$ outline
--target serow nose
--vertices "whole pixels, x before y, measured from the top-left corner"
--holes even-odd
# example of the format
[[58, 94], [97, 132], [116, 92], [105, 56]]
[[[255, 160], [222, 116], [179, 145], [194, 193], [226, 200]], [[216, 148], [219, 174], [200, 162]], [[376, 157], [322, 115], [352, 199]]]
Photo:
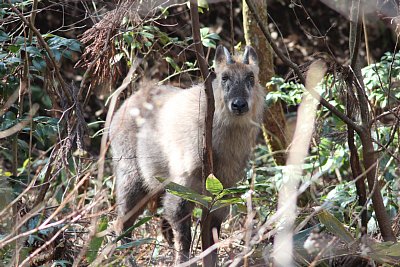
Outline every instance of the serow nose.
[[247, 112], [249, 109], [248, 104], [246, 100], [241, 98], [236, 98], [231, 104], [231, 108], [233, 112], [239, 115], [240, 115]]

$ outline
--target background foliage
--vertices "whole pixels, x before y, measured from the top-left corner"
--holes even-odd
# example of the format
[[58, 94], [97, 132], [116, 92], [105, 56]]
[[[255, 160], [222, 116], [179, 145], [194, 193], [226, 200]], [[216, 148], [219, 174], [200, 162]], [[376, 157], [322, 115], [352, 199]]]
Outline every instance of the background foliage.
[[[114, 180], [112, 174], [112, 159], [100, 149], [104, 125], [109, 107], [108, 98], [122, 81], [138, 54], [145, 58], [133, 80], [154, 79], [186, 88], [199, 81], [199, 71], [192, 45], [189, 11], [185, 3], [153, 9], [151, 5], [138, 9], [134, 1], [122, 1], [118, 4], [108, 1], [25, 1], [17, 0], [0, 3], [0, 148], [0, 265], [65, 266], [78, 265], [120, 264], [133, 250], [139, 265], [171, 264], [173, 254], [161, 236], [158, 225], [162, 209], [153, 214], [147, 211], [135, 225], [132, 242], [117, 247], [118, 236], [113, 232], [114, 208]], [[298, 202], [298, 213], [294, 238], [296, 262], [300, 265], [341, 263], [347, 267], [351, 259], [359, 265], [374, 261], [377, 265], [399, 263], [400, 246], [382, 242], [375, 212], [369, 199], [364, 207], [360, 207], [350, 164], [346, 124], [320, 105], [309, 155], [304, 163]], [[399, 134], [400, 58], [396, 28], [386, 19], [391, 15], [395, 24], [399, 15], [386, 12], [399, 7], [397, 1], [377, 1], [373, 14], [364, 18], [368, 35], [363, 39], [360, 52], [363, 78], [373, 119], [370, 125], [378, 158], [376, 181], [381, 185], [383, 200], [397, 238], [399, 234]], [[260, 141], [248, 166], [246, 179], [235, 188], [224, 188], [214, 176], [207, 180], [207, 189], [212, 196], [202, 196], [174, 184], [169, 184], [166, 190], [212, 209], [231, 204], [231, 213], [223, 228], [222, 238], [229, 241], [229, 245], [220, 250], [221, 264], [229, 265], [238, 257], [244, 257], [247, 265], [264, 264], [269, 258], [276, 229], [273, 219], [277, 205], [277, 195], [284, 181], [283, 166], [276, 165], [268, 148]], [[278, 46], [305, 72], [312, 61], [322, 59], [328, 63], [328, 72], [318, 91], [329, 103], [346, 114], [346, 104], [350, 102], [343, 88], [347, 74], [343, 69], [350, 59], [347, 16], [317, 1], [270, 1], [268, 8], [270, 18], [269, 29]], [[215, 46], [220, 43], [239, 48], [244, 46], [240, 3], [200, 1], [201, 39], [210, 65]], [[277, 76], [269, 82], [278, 90], [267, 95], [266, 106], [279, 100], [283, 103], [288, 120], [287, 135], [290, 140], [297, 108], [306, 92], [304, 87], [283, 62], [276, 58], [274, 63]], [[361, 226], [360, 213], [367, 210], [368, 224], [366, 230]], [[138, 88], [134, 81], [120, 97], [125, 98]], [[262, 230], [262, 238], [256, 241], [251, 239], [254, 233]], [[197, 238], [192, 246], [194, 255], [200, 251]], [[356, 135], [355, 145], [361, 156], [361, 142]], [[245, 258], [245, 245], [253, 250]], [[200, 209], [195, 209], [194, 219], [199, 218]], [[198, 225], [192, 230], [198, 235]]]

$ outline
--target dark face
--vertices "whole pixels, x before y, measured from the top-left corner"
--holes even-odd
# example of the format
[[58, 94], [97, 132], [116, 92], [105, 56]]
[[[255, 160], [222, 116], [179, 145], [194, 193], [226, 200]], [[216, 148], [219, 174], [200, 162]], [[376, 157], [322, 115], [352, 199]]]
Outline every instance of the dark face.
[[221, 45], [217, 47], [215, 58], [215, 63], [218, 82], [223, 92], [223, 97], [224, 103], [231, 113], [238, 116], [247, 114], [251, 110], [253, 89], [257, 81], [258, 69], [258, 57], [256, 52], [251, 46], [246, 46], [242, 58], [235, 61], [229, 52], [225, 47]]
[[221, 74], [220, 78], [221, 86], [223, 90], [224, 100], [225, 104], [233, 114], [238, 115], [242, 115], [246, 114], [249, 110], [251, 105], [250, 100], [250, 96], [252, 92], [255, 82], [254, 73], [240, 65], [234, 64], [232, 67], [226, 70]]

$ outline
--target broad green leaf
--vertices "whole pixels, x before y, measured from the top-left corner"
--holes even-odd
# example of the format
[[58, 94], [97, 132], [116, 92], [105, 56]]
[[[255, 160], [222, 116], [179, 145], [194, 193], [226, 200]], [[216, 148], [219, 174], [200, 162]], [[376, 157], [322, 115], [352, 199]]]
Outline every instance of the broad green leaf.
[[[94, 236], [91, 241], [89, 245], [89, 250], [88, 250], [86, 258], [89, 263], [93, 262], [96, 258], [98, 253], [98, 251], [100, 248], [104, 239], [104, 236]], [[104, 217], [101, 217], [98, 223], [97, 233], [99, 233], [107, 229], [108, 224], [108, 220], [106, 216], [102, 216]]]
[[207, 35], [207, 38], [216, 40], [220, 40], [221, 39], [219, 35], [216, 33], [211, 33]]
[[219, 195], [223, 190], [224, 189], [222, 183], [212, 174], [211, 174], [207, 177], [206, 182], [206, 190], [210, 192], [211, 194], [215, 195]]
[[60, 51], [58, 49], [52, 48], [50, 49], [53, 55], [55, 60], [58, 61], [62, 60], [61, 59], [61, 55], [62, 56]]
[[198, 7], [203, 9], [207, 9], [208, 11], [209, 7], [207, 0], [198, 0], [197, 3], [198, 3]]
[[329, 232], [330, 232], [340, 238], [340, 239], [348, 244], [352, 243], [355, 241], [352, 235], [348, 232], [340, 221], [326, 210], [322, 210], [318, 215], [318, 217], [321, 223], [325, 225]]
[[167, 192], [180, 197], [189, 201], [197, 203], [205, 207], [208, 207], [210, 202], [212, 201], [212, 197], [202, 195], [196, 192], [191, 189], [175, 183], [174, 182], [170, 182], [166, 187]]
[[216, 44], [215, 41], [214, 41], [210, 39], [203, 39], [202, 42], [203, 46], [207, 47], [216, 48]]
[[46, 62], [41, 58], [34, 58], [33, 60], [32, 58], [32, 63], [35, 68], [39, 71], [41, 71], [45, 69], [46, 67]]
[[81, 43], [78, 41], [74, 39], [69, 39], [68, 45], [67, 46], [69, 50], [76, 52], [81, 52]]
[[157, 32], [161, 30], [158, 28], [159, 27], [149, 25], [144, 25], [143, 28], [145, 31], [150, 31]]
[[38, 47], [32, 46], [27, 46], [26, 48], [22, 47], [21, 50], [24, 50], [30, 54], [34, 56], [42, 57], [40, 56], [42, 56], [41, 53], [40, 49], [36, 48]]
[[209, 28], [207, 27], [202, 28], [200, 29], [200, 33], [202, 38], [206, 36], [209, 32]]

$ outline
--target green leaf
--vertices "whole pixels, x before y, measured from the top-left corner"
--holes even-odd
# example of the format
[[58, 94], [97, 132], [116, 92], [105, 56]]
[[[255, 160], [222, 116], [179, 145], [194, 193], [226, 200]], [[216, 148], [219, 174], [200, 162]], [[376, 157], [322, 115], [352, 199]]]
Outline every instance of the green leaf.
[[154, 35], [151, 33], [143, 31], [144, 32], [139, 32], [139, 34], [146, 38], [151, 39], [151, 40], [154, 39]]
[[41, 53], [40, 49], [36, 48], [38, 47], [32, 46], [27, 46], [26, 48], [22, 47], [21, 50], [25, 50], [28, 53], [34, 56], [42, 57], [40, 56], [42, 56]]
[[72, 52], [68, 50], [64, 50], [66, 51], [63, 51], [62, 56], [68, 59], [73, 60], [72, 56]]
[[97, 236], [97, 234], [102, 232], [107, 229], [108, 224], [108, 220], [106, 216], [102, 216], [104, 217], [101, 217], [98, 223], [98, 226], [96, 236], [93, 237], [89, 245], [89, 250], [88, 250], [86, 258], [89, 263], [93, 262], [96, 258], [99, 250], [102, 244], [104, 239], [104, 235], [100, 236]]
[[215, 195], [219, 195], [223, 190], [224, 189], [222, 183], [212, 174], [211, 174], [207, 177], [206, 182], [206, 188], [211, 194]]
[[4, 42], [9, 40], [10, 39], [8, 33], [4, 32], [5, 31], [0, 31], [0, 42]]
[[167, 192], [192, 202], [197, 203], [205, 207], [208, 207], [210, 202], [212, 201], [212, 197], [202, 195], [196, 192], [191, 189], [173, 182], [170, 182], [166, 187]]
[[81, 52], [81, 43], [78, 41], [74, 39], [69, 39], [68, 44], [67, 46], [69, 50], [76, 52]]
[[173, 67], [175, 71], [180, 72], [181, 70], [180, 68], [171, 57], [166, 57], [165, 60]]
[[5, 62], [11, 64], [18, 63], [22, 63], [21, 59], [18, 57], [11, 57], [7, 59], [6, 58]]
[[62, 56], [59, 50], [54, 48], [51, 48], [51, 51], [53, 55], [55, 60], [58, 61], [62, 60], [61, 59], [61, 55]]
[[20, 49], [21, 47], [18, 45], [9, 45], [8, 47], [8, 51], [10, 51], [12, 53], [17, 53]]
[[202, 215], [202, 211], [204, 211], [200, 208], [195, 207], [195, 209], [194, 207], [192, 214], [193, 212], [193, 217], [196, 218], [200, 219]]
[[198, 3], [198, 7], [200, 8], [209, 10], [209, 6], [207, 0], [198, 0], [197, 3]]
[[379, 254], [383, 254], [383, 255], [395, 257], [400, 257], [400, 243], [386, 242], [382, 242], [384, 243], [374, 243], [372, 246], [373, 249], [375, 253]]
[[32, 63], [35, 68], [39, 71], [43, 71], [46, 67], [46, 62], [41, 58], [34, 58], [33, 60], [32, 58]]
[[131, 45], [133, 49], [134, 48], [141, 48], [142, 46], [143, 45], [139, 42], [135, 41], [133, 41]]
[[219, 35], [216, 33], [211, 33], [207, 35], [207, 38], [216, 40], [220, 40], [221, 39]]
[[207, 27], [202, 28], [200, 29], [200, 33], [202, 38], [206, 36], [209, 32], [209, 28]]
[[123, 34], [123, 38], [126, 43], [131, 44], [133, 41], [134, 40], [131, 32], [126, 32], [128, 33]]
[[318, 215], [318, 217], [321, 223], [324, 224], [328, 231], [340, 238], [340, 239], [348, 244], [353, 243], [355, 240], [348, 230], [347, 231], [341, 222], [335, 217], [327, 211], [326, 210], [322, 210]]
[[203, 38], [202, 43], [205, 47], [216, 48], [216, 44], [215, 41], [214, 41], [210, 39], [204, 39]]
[[[209, 8], [207, 0], [197, 0], [198, 10], [199, 13], [204, 13], [203, 9], [205, 9], [209, 10]], [[187, 1], [186, 3], [188, 8], [190, 8], [190, 1]]]

